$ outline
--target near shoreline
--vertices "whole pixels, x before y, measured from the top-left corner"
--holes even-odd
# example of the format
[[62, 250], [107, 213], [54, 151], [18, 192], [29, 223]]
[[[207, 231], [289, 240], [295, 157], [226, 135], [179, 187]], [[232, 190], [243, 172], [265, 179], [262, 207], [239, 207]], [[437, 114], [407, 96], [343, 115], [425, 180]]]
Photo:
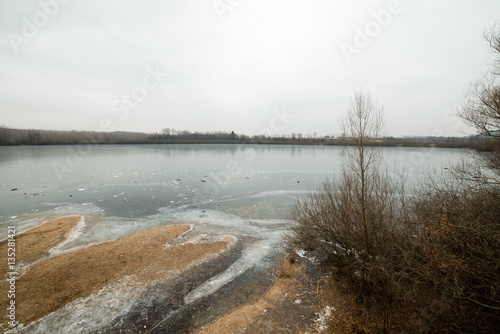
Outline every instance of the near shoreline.
[[[16, 320], [24, 326], [40, 319], [74, 301], [88, 297], [106, 288], [126, 281], [136, 289], [141, 289], [153, 283], [158, 282], [192, 265], [203, 261], [210, 256], [217, 256], [228, 249], [228, 247], [234, 240], [228, 237], [214, 242], [186, 243], [166, 247], [168, 242], [191, 230], [191, 225], [171, 225], [138, 232], [116, 240], [92, 245], [59, 254], [55, 251], [52, 255], [49, 251], [62, 244], [83, 218], [78, 216], [72, 216], [49, 221], [16, 236], [17, 261], [20, 274], [16, 281]], [[8, 305], [7, 293], [1, 293], [0, 304], [6, 310]], [[4, 279], [0, 285], [1, 291], [8, 291], [8, 283]], [[7, 241], [1, 241], [0, 251], [7, 253]], [[8, 321], [6, 315], [2, 315], [2, 327], [6, 330]]]

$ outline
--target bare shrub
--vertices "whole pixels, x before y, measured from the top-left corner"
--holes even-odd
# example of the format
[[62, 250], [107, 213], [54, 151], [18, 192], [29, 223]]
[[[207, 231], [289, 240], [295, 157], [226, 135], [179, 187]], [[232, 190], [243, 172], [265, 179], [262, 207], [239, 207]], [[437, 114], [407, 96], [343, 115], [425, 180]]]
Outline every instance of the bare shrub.
[[471, 87], [465, 103], [459, 115], [478, 132], [478, 151], [451, 169], [451, 173], [446, 177], [428, 177], [428, 183], [422, 186], [422, 190], [414, 202], [416, 245], [406, 255], [406, 269], [409, 274], [416, 295], [415, 300], [428, 304], [436, 319], [430, 326], [437, 330], [444, 328], [452, 332], [478, 332], [491, 333], [500, 331], [500, 127], [500, 90], [498, 80], [500, 73], [500, 32], [494, 27], [485, 33], [485, 37], [496, 57], [493, 69]]
[[366, 300], [388, 303], [394, 298], [394, 290], [398, 286], [393, 274], [397, 269], [401, 254], [400, 247], [403, 229], [401, 212], [404, 207], [404, 195], [400, 186], [380, 170], [382, 156], [379, 147], [369, 145], [370, 141], [375, 140], [381, 136], [383, 123], [382, 110], [373, 103], [368, 93], [356, 92], [347, 117], [343, 122], [343, 131], [353, 146], [346, 147], [344, 157], [343, 170], [340, 179], [324, 182], [318, 190], [296, 204], [292, 212], [296, 222], [292, 228], [292, 238], [298, 243], [312, 250], [317, 251], [319, 255], [348, 275], [357, 286], [361, 297]]
[[480, 325], [480, 332], [494, 332], [499, 329], [500, 319], [500, 269], [497, 262], [500, 257], [500, 189], [495, 185], [484, 183], [482, 179], [470, 180], [452, 176], [467, 168], [463, 164], [459, 169], [440, 182], [428, 183], [414, 202], [415, 228], [417, 241], [412, 249], [407, 252], [405, 268], [411, 279], [407, 281], [413, 285], [414, 299], [433, 313], [436, 318], [432, 326], [438, 328], [439, 324], [452, 331], [477, 332]]

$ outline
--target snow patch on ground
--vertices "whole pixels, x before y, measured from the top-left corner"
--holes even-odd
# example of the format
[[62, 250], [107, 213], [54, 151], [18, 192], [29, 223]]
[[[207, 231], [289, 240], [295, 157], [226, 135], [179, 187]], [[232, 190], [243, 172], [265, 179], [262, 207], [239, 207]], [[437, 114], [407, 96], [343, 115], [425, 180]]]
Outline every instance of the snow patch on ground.
[[317, 259], [313, 256], [306, 256], [307, 252], [308, 251], [302, 250], [296, 250], [295, 252], [298, 256], [308, 260], [312, 262], [312, 263], [316, 263], [317, 261]]
[[301, 257], [305, 258], [306, 257], [305, 254], [308, 253], [304, 250], [297, 250], [296, 253], [298, 255]]
[[324, 310], [322, 312], [316, 313], [317, 317], [317, 318], [314, 322], [314, 323], [313, 327], [317, 330], [318, 334], [328, 329], [328, 321], [331, 319], [333, 311], [337, 311], [334, 307], [326, 306]]

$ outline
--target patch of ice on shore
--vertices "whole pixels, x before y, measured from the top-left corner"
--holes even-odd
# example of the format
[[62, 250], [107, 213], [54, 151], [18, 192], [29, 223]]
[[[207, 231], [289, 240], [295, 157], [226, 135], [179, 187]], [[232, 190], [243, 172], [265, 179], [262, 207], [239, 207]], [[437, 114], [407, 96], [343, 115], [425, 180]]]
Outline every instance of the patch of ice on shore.
[[202, 234], [196, 235], [190, 238], [186, 241], [184, 241], [184, 235], [193, 230], [194, 226], [190, 223], [190, 230], [187, 231], [178, 236], [176, 239], [170, 241], [165, 244], [165, 249], [173, 247], [176, 247], [191, 244], [213, 243], [223, 241], [230, 241], [230, 245], [227, 246], [230, 247], [238, 240], [235, 236], [231, 235], [214, 235]]
[[256, 243], [246, 249], [241, 257], [222, 273], [206, 281], [188, 294], [184, 299], [185, 304], [189, 304], [201, 298], [212, 294], [257, 264], [274, 249], [276, 241], [274, 240], [263, 240]]
[[67, 238], [62, 242], [48, 251], [50, 256], [54, 256], [59, 254], [62, 253], [61, 249], [66, 245], [74, 240], [80, 236], [86, 224], [83, 216], [81, 216], [80, 220], [76, 226], [71, 230]]
[[110, 325], [112, 321], [119, 316], [127, 314], [140, 296], [141, 289], [136, 289], [135, 284], [128, 278], [124, 278], [121, 282], [109, 287], [104, 288], [97, 292], [85, 298], [81, 298], [42, 318], [31, 324], [23, 329], [23, 333], [68, 333], [77, 334], [98, 331]]

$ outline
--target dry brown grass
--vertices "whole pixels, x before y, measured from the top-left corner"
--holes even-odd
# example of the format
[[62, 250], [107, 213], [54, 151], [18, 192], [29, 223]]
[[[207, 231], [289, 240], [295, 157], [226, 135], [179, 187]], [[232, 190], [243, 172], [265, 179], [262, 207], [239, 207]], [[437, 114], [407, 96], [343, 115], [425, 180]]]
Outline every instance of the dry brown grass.
[[288, 259], [280, 261], [279, 266], [279, 271], [278, 278], [284, 279], [291, 278], [295, 278], [299, 274], [301, 267], [297, 264], [295, 260], [296, 258], [296, 254], [294, 251]]

